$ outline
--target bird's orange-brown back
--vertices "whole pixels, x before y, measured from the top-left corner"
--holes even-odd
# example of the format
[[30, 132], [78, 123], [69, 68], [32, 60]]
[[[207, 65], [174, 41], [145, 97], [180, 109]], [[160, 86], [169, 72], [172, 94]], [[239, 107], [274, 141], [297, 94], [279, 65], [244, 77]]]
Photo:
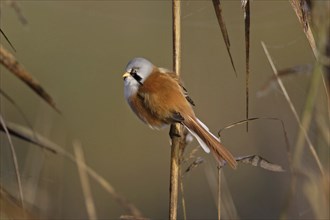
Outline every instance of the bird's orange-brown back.
[[150, 74], [140, 87], [138, 91], [138, 95], [142, 96], [146, 105], [150, 109], [157, 115], [162, 119], [170, 118], [173, 113], [179, 113], [182, 115], [187, 115], [194, 116], [193, 111], [189, 103], [186, 99], [183, 92], [182, 88], [178, 82], [178, 80], [169, 74], [160, 72], [156, 67], [151, 75]]

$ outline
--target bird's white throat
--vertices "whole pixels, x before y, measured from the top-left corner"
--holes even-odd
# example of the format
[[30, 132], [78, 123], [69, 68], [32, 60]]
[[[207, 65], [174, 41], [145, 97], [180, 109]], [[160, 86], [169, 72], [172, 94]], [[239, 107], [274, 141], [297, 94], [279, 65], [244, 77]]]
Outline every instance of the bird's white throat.
[[127, 101], [130, 96], [131, 98], [131, 96], [136, 94], [140, 85], [136, 80], [130, 77], [129, 77], [125, 79], [124, 84], [124, 94]]

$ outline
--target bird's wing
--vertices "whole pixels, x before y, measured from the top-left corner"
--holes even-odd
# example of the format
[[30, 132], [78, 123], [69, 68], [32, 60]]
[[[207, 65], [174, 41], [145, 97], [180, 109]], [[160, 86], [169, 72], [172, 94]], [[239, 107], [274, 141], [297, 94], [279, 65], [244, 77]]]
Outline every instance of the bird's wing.
[[195, 106], [195, 103], [194, 102], [188, 94], [188, 92], [186, 88], [184, 87], [183, 83], [179, 78], [177, 74], [173, 72], [167, 72], [171, 77], [177, 81], [180, 86], [182, 90], [182, 92], [189, 103], [193, 106]]
[[149, 110], [151, 114], [155, 116], [166, 123], [183, 122], [185, 114], [193, 115], [192, 110], [181, 87], [177, 82], [175, 78], [171, 77], [167, 74], [159, 73], [152, 74], [144, 81], [143, 86], [140, 86], [137, 94], [139, 98], [143, 101], [145, 108]]

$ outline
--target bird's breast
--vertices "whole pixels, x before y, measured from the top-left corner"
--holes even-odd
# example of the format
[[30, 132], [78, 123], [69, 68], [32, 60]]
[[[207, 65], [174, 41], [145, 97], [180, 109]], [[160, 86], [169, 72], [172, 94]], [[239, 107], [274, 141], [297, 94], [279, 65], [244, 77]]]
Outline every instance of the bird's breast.
[[153, 129], [159, 129], [164, 128], [167, 124], [163, 121], [159, 119], [156, 115], [147, 108], [143, 102], [137, 95], [138, 94], [133, 94], [135, 95], [131, 95], [127, 100], [129, 105], [133, 111], [138, 117], [141, 120]]

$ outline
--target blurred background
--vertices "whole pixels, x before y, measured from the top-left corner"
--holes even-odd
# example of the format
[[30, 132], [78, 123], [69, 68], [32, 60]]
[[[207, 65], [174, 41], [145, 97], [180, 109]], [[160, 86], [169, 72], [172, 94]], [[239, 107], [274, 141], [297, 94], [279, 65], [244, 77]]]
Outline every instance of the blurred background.
[[[129, 108], [124, 98], [122, 74], [127, 63], [131, 58], [138, 56], [146, 57], [157, 66], [172, 69], [172, 36], [171, 1], [16, 1], [27, 21], [27, 25], [22, 25], [15, 10], [6, 2], [1, 1], [1, 27], [18, 52], [12, 52], [17, 59], [43, 86], [53, 97], [62, 115], [57, 113], [11, 73], [1, 65], [1, 89], [10, 95], [20, 107], [36, 131], [73, 154], [72, 140], [79, 140], [83, 147], [86, 163], [108, 181], [117, 191], [135, 205], [147, 218], [166, 219], [168, 215], [170, 149], [168, 130], [154, 131], [139, 121]], [[196, 105], [195, 111], [198, 116], [215, 134], [222, 128], [232, 123], [245, 119], [245, 54], [244, 19], [240, 1], [222, 1], [223, 13], [231, 43], [231, 50], [238, 76], [236, 77], [231, 65], [211, 1], [182, 1], [182, 79]], [[251, 40], [250, 117], [274, 117], [283, 120], [290, 147], [294, 147], [299, 130], [298, 125], [280, 89], [274, 88], [262, 97], [257, 96], [258, 92], [274, 74], [261, 46], [261, 41], [265, 42], [278, 69], [314, 63], [315, 58], [289, 1], [252, 1], [251, 6]], [[13, 141], [17, 153], [24, 195], [28, 209], [42, 218], [55, 219], [88, 219], [83, 194], [76, 164], [58, 154], [53, 154], [14, 137]], [[238, 170], [224, 169], [227, 185], [238, 215], [242, 219], [278, 219], [284, 211], [290, 190], [291, 172], [276, 173], [248, 165], [240, 164]], [[222, 132], [222, 142], [236, 156], [259, 155], [289, 171], [288, 156], [282, 127], [279, 121], [258, 120], [249, 123], [249, 133], [243, 124]], [[183, 177], [184, 194], [188, 219], [216, 219], [216, 166], [213, 158], [200, 150], [196, 153], [206, 161]], [[127, 212], [97, 183], [90, 179], [98, 219], [117, 219]], [[288, 77], [283, 80], [298, 114], [302, 114], [312, 72]], [[14, 196], [18, 196], [14, 169], [7, 138], [1, 132], [1, 185]], [[299, 187], [288, 212], [289, 216], [295, 219], [311, 219], [316, 215], [303, 193], [303, 188]], [[25, 121], [15, 107], [1, 96], [1, 113], [6, 120], [27, 126]], [[322, 87], [316, 101], [317, 115], [327, 115], [327, 100]], [[304, 163], [313, 174], [318, 172], [314, 161], [307, 151]], [[318, 146], [327, 146], [321, 157], [328, 168], [328, 142], [318, 141]], [[319, 139], [317, 127], [312, 126], [309, 134], [313, 141]], [[186, 148], [187, 154], [198, 146], [196, 141]], [[8, 43], [1, 36], [1, 44], [10, 51]], [[184, 216], [179, 208], [179, 219]]]

